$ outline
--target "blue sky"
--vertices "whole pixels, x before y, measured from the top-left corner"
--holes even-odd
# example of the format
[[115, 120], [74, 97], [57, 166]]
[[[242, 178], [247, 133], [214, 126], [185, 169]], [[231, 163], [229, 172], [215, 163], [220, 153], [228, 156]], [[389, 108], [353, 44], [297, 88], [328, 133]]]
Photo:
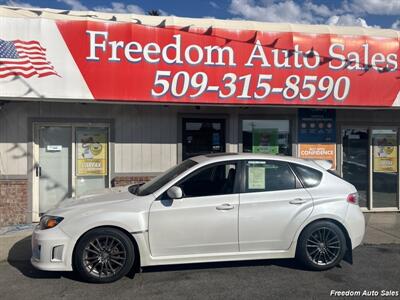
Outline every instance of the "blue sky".
[[0, 4], [15, 6], [67, 9], [72, 10], [94, 10], [121, 13], [136, 13], [143, 14], [152, 9], [160, 10], [163, 14], [187, 17], [211, 17], [223, 19], [241, 19], [274, 22], [283, 22], [317, 24], [342, 25], [389, 28], [400, 30], [400, 0], [289, 0], [199, 0], [192, 1], [188, 0], [133, 0], [129, 1], [119, 0], [100, 0], [96, 1], [92, 0], [0, 0]]

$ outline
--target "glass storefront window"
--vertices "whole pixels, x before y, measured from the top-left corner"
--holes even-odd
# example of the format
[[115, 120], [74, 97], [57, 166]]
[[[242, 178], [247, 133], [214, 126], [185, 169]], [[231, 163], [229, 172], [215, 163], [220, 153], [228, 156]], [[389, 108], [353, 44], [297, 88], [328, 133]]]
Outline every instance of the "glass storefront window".
[[291, 147], [290, 126], [289, 120], [242, 120], [242, 130], [243, 152], [261, 153], [270, 154], [291, 155], [292, 153]]
[[397, 193], [398, 185], [398, 152], [397, 129], [372, 129], [372, 135], [373, 157], [372, 161], [373, 167], [372, 173], [373, 187], [373, 208], [397, 207], [398, 203], [398, 197]]
[[365, 128], [350, 128], [348, 129], [344, 129], [342, 133], [343, 157], [343, 164], [342, 166], [343, 178], [355, 186], [360, 196], [359, 205], [362, 207], [367, 207], [368, 205], [369, 168], [369, 141], [368, 130]]
[[225, 152], [225, 119], [206, 119], [188, 118], [184, 118], [182, 125], [182, 149], [183, 154], [182, 156], [183, 160], [194, 156], [213, 153]]
[[89, 192], [99, 190], [108, 187], [108, 128], [100, 127], [76, 127], [76, 154], [75, 158], [76, 160], [75, 164], [76, 170], [76, 195], [79, 196]]

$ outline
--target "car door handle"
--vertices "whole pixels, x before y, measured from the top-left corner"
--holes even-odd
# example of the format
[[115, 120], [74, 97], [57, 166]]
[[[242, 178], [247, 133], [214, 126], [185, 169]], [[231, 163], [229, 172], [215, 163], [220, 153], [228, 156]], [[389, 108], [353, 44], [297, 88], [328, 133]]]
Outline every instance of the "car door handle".
[[222, 204], [216, 207], [217, 210], [229, 210], [234, 209], [234, 205], [227, 203], [223, 203], [225, 204]]
[[307, 200], [299, 198], [295, 198], [297, 199], [294, 199], [288, 202], [291, 204], [298, 205], [299, 205], [304, 203], [308, 201]]

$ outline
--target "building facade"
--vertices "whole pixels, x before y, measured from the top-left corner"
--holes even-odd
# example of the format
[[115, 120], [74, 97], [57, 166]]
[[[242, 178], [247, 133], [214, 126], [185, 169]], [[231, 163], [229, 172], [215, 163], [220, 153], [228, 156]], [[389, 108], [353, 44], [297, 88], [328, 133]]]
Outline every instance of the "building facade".
[[399, 31], [388, 30], [192, 19], [57, 11], [51, 10], [28, 10], [0, 6], [1, 23], [0, 56], [0, 226], [38, 221], [40, 215], [64, 199], [104, 188], [146, 181], [191, 156], [213, 152], [253, 152], [330, 160], [333, 170], [355, 185], [360, 194], [360, 205], [366, 211], [399, 211], [399, 148], [400, 112]]

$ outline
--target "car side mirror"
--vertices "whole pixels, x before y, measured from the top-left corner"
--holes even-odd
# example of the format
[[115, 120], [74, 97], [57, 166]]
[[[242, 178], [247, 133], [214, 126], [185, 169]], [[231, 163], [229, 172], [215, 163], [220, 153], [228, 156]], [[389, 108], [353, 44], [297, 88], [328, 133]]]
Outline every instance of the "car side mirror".
[[167, 195], [172, 199], [179, 199], [183, 197], [183, 192], [181, 188], [177, 186], [171, 186], [167, 191]]

